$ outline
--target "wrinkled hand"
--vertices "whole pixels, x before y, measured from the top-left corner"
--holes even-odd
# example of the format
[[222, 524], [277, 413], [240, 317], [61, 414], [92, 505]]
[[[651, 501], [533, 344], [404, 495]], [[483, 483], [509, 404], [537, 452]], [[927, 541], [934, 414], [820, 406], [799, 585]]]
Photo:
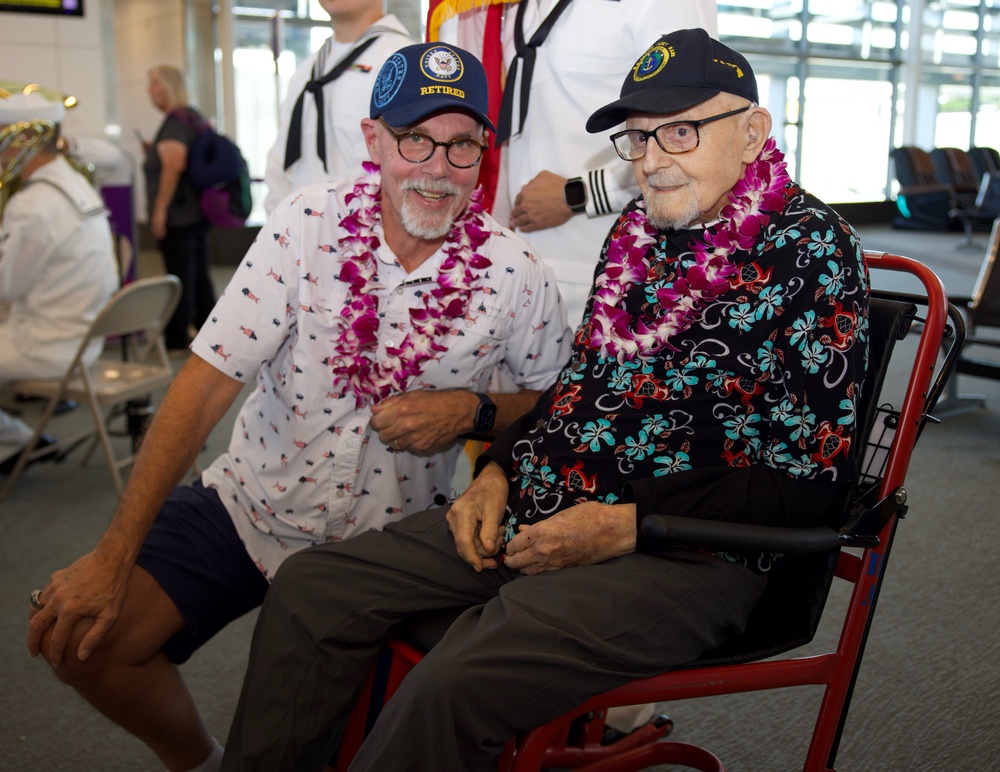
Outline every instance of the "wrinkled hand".
[[44, 609], [31, 608], [27, 644], [31, 657], [40, 654], [43, 634], [51, 627], [52, 631], [49, 641], [47, 654], [52, 666], [59, 666], [63, 659], [66, 647], [76, 626], [86, 620], [93, 620], [93, 624], [82, 639], [76, 655], [84, 662], [101, 643], [119, 616], [124, 601], [127, 575], [106, 564], [92, 552], [80, 558], [68, 567], [53, 574], [40, 596]]
[[454, 537], [457, 553], [479, 573], [485, 568], [496, 569], [500, 563], [496, 557], [500, 544], [500, 529], [505, 510], [508, 492], [508, 482], [502, 468], [491, 462], [480, 473], [465, 492], [453, 503], [445, 518]]
[[397, 449], [419, 454], [430, 453], [454, 441], [460, 434], [471, 431], [473, 427], [473, 418], [478, 400], [472, 392], [464, 390], [415, 390], [387, 398], [372, 408], [371, 428], [377, 432], [380, 441]]
[[510, 219], [510, 228], [526, 232], [531, 232], [556, 227], [565, 223], [573, 216], [573, 212], [565, 202], [563, 195], [566, 178], [547, 171], [542, 171], [523, 187], [516, 197]]
[[635, 551], [636, 540], [635, 505], [609, 505], [598, 502], [587, 502], [569, 508], [535, 524], [520, 526], [518, 534], [506, 545], [506, 566], [529, 575], [573, 566], [594, 564]]

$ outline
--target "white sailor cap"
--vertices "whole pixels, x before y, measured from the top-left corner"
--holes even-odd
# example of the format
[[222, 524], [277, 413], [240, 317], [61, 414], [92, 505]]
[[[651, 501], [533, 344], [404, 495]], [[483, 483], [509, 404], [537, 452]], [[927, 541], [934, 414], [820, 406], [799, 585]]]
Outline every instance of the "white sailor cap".
[[5, 99], [0, 97], [0, 125], [33, 120], [43, 120], [58, 124], [63, 120], [65, 113], [65, 107], [61, 102], [49, 100], [37, 93], [15, 93]]

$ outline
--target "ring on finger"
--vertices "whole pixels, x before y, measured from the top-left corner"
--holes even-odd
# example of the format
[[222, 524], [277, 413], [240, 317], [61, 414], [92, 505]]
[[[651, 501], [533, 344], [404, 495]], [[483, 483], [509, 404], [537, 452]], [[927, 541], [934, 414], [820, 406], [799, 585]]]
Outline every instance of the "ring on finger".
[[40, 597], [42, 590], [40, 589], [34, 589], [30, 594], [29, 599], [31, 604], [35, 609], [40, 610], [44, 608], [45, 604], [41, 602]]

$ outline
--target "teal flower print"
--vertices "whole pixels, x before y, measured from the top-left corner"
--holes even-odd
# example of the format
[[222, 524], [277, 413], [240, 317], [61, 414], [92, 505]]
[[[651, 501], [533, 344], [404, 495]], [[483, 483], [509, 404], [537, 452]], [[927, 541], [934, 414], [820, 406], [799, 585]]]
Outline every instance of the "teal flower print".
[[679, 451], [675, 454], [671, 454], [655, 457], [653, 460], [662, 466], [654, 470], [654, 476], [663, 476], [680, 471], [688, 471], [692, 468], [688, 454]]
[[750, 330], [754, 317], [754, 313], [750, 303], [742, 303], [737, 306], [728, 310], [728, 314], [730, 318], [729, 325], [734, 328], [745, 332]]
[[818, 279], [819, 283], [825, 287], [825, 294], [828, 296], [838, 296], [843, 292], [845, 281], [845, 273], [844, 268], [833, 261], [828, 261], [827, 265], [830, 270], [830, 274], [821, 274]]
[[613, 434], [610, 430], [611, 422], [606, 419], [598, 419], [596, 422], [592, 421], [587, 423], [583, 428], [580, 437], [581, 443], [588, 444], [591, 451], [598, 452], [600, 449], [602, 441], [610, 446], [614, 446], [614, 439]]

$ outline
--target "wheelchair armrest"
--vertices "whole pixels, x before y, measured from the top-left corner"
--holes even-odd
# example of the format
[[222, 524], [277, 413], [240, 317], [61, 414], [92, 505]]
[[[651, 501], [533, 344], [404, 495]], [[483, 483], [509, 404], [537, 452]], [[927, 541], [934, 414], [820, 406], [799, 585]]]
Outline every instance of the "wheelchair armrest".
[[802, 553], [817, 552], [855, 544], [857, 537], [840, 533], [828, 527], [787, 528], [736, 523], [657, 514], [644, 516], [641, 525], [642, 536], [647, 540], [664, 547], [674, 546], [712, 550], [765, 551], [788, 553]]

